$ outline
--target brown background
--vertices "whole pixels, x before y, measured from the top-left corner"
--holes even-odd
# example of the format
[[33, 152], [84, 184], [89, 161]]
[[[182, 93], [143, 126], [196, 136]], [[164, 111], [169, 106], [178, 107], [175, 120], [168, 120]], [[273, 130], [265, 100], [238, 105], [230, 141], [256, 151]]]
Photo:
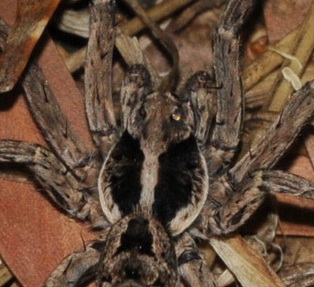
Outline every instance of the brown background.
[[[0, 177], [0, 254], [6, 263], [19, 279], [23, 286], [42, 286], [44, 281], [49, 274], [65, 256], [82, 246], [82, 238], [88, 240], [91, 236], [88, 230], [88, 225], [79, 224], [62, 214], [51, 205], [34, 185], [30, 184], [5, 180]], [[54, 45], [47, 34], [43, 36], [40, 45], [42, 49], [40, 57], [40, 64], [54, 91], [60, 100], [62, 107], [70, 120], [75, 126], [83, 140], [91, 147], [91, 142], [87, 131], [82, 102], [82, 97], [75, 85], [74, 81], [64, 65]], [[17, 96], [15, 92], [0, 95], [0, 139], [12, 139], [44, 144], [44, 141], [30, 115], [22, 95]], [[0, 0], [0, 17], [11, 26], [14, 22], [16, 6], [16, 1], [6, 0]]]

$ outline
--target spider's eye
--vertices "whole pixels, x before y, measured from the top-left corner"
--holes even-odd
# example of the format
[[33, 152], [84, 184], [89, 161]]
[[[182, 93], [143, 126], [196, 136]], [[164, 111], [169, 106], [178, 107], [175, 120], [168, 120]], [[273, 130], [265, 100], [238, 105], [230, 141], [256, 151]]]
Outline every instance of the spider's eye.
[[183, 117], [182, 116], [182, 110], [178, 108], [177, 107], [171, 115], [171, 119], [173, 119], [175, 121], [181, 121]]
[[139, 115], [143, 118], [145, 118], [147, 114], [145, 109], [144, 106], [141, 106], [139, 110]]

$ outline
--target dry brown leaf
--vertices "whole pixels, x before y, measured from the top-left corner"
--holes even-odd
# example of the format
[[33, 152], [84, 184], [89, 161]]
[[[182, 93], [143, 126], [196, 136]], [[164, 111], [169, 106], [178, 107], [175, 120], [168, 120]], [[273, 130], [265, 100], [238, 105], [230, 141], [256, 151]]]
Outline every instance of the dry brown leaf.
[[[43, 1], [31, 0], [20, 0], [17, 4], [17, 14], [15, 23], [9, 34], [5, 48], [5, 50], [0, 56], [0, 92], [7, 92], [13, 88], [23, 72], [23, 71], [34, 48], [42, 34], [47, 24], [61, 0], [47, 0]], [[8, 5], [14, 5], [14, 2], [13, 2]], [[1, 5], [5, 5], [3, 2]]]
[[265, 22], [267, 28], [269, 40], [272, 43], [276, 41], [281, 39], [295, 28], [303, 21], [308, 11], [312, 1], [304, 0], [270, 0], [265, 2], [264, 14]]
[[[26, 287], [43, 286], [44, 281], [65, 256], [83, 245], [82, 236], [86, 241], [93, 236], [88, 232], [88, 227], [69, 219], [53, 206], [40, 192], [37, 185], [10, 181], [0, 179], [0, 254], [9, 267], [18, 278], [22, 285]], [[76, 130], [83, 129], [79, 133], [85, 143], [91, 148], [92, 144], [83, 110], [82, 97], [59, 55], [52, 41], [47, 38], [40, 57], [40, 65], [49, 81], [52, 88], [59, 100], [65, 113]], [[45, 141], [39, 131], [30, 114], [22, 95], [15, 91], [11, 94], [1, 95], [0, 108], [0, 120], [1, 124], [0, 139], [15, 139], [45, 145]], [[8, 23], [13, 23], [15, 1], [7, 0], [1, 0], [0, 16]]]

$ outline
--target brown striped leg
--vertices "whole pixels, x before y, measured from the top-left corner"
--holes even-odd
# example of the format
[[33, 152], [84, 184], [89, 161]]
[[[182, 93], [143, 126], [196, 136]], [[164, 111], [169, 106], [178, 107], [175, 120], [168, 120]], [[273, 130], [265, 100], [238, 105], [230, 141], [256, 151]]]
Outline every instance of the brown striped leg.
[[258, 142], [253, 149], [249, 150], [237, 163], [230, 171], [230, 175], [235, 184], [239, 183], [246, 177], [255, 171], [260, 169], [267, 170], [274, 166], [291, 145], [300, 132], [303, 127], [310, 122], [314, 114], [314, 80], [304, 85], [301, 90], [295, 92], [289, 100], [281, 113], [270, 127], [266, 131], [264, 135]]
[[93, 0], [90, 10], [91, 14], [90, 23], [90, 33], [87, 51], [87, 55], [85, 69], [85, 101], [86, 111], [90, 129], [95, 143], [101, 150], [104, 157], [108, 154], [109, 150], [115, 142], [117, 137], [117, 127], [112, 98], [112, 57], [114, 42], [114, 5], [112, 0]]
[[95, 242], [88, 245], [83, 249], [75, 252], [70, 255], [64, 259], [60, 265], [54, 270], [45, 283], [45, 287], [66, 287], [83, 286], [82, 284], [90, 282], [95, 280], [97, 275], [97, 269], [101, 255], [102, 247], [103, 243], [99, 242]]
[[240, 75], [240, 62], [239, 58], [240, 52], [240, 37], [243, 24], [247, 19], [253, 7], [253, 1], [230, 0], [223, 17], [223, 21], [215, 32], [213, 40], [213, 53], [215, 61], [214, 65], [215, 77], [217, 88], [217, 111], [213, 131], [208, 147], [208, 151], [205, 155], [209, 162], [215, 158], [220, 162], [212, 173], [216, 172], [222, 173], [229, 165], [239, 144], [242, 129], [243, 115], [243, 98], [242, 83]]
[[24, 166], [32, 172], [35, 178], [42, 187], [52, 201], [70, 216], [82, 220], [90, 220], [94, 226], [105, 226], [106, 222], [103, 217], [99, 204], [90, 194], [87, 187], [83, 184], [74, 176], [69, 171], [68, 167], [63, 164], [54, 154], [42, 146], [35, 144], [30, 144], [23, 142], [6, 140], [2, 140], [0, 143], [0, 163], [12, 163]]
[[175, 246], [178, 259], [179, 271], [181, 281], [185, 286], [202, 287], [213, 287], [217, 286], [213, 276], [210, 271], [206, 264], [205, 260], [202, 255], [197, 248], [195, 241], [192, 238], [186, 231], [179, 239]]

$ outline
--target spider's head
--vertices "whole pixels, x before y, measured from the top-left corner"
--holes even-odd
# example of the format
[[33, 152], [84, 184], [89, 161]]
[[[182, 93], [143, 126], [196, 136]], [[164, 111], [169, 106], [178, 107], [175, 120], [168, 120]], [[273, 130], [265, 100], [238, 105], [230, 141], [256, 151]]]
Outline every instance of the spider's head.
[[150, 149], [155, 152], [160, 153], [164, 152], [168, 148], [170, 144], [175, 144], [187, 139], [193, 134], [194, 128], [194, 117], [190, 105], [188, 101], [184, 101], [179, 97], [171, 93], [166, 93], [155, 92], [145, 95], [143, 95], [139, 101], [134, 102], [134, 105], [129, 109], [129, 113], [123, 114], [123, 119], [124, 127], [133, 138], [140, 140], [143, 149]]
[[177, 287], [178, 281], [177, 262], [174, 247], [168, 235], [158, 221], [154, 219], [149, 219], [145, 216], [133, 214], [122, 219], [112, 226], [106, 240], [106, 245], [102, 259], [100, 275], [101, 286], [130, 287], [158, 286], [169, 287]]

